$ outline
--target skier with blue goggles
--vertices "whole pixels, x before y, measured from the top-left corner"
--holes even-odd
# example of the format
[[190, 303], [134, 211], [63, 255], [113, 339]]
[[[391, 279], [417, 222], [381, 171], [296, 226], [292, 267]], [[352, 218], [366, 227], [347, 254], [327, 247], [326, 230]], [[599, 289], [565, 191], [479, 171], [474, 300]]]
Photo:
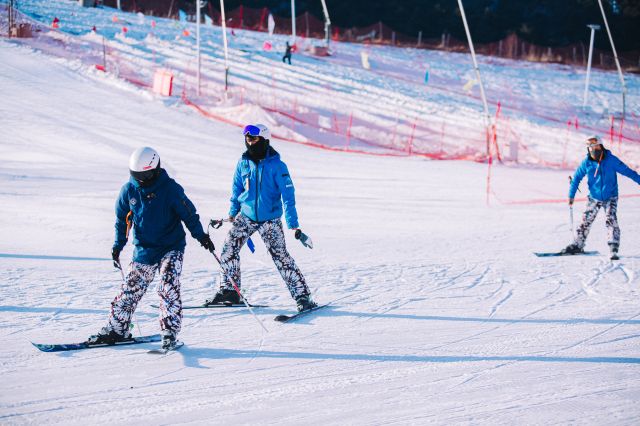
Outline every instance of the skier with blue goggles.
[[287, 250], [281, 218], [284, 214], [288, 228], [299, 232], [299, 225], [295, 199], [295, 189], [287, 167], [276, 150], [270, 146], [271, 132], [264, 124], [246, 125], [243, 131], [246, 150], [237, 164], [233, 179], [229, 219], [232, 224], [232, 228], [227, 235], [221, 255], [221, 264], [223, 271], [220, 288], [213, 298], [206, 301], [206, 305], [226, 303], [240, 303], [239, 294], [233, 289], [232, 280], [239, 286], [241, 285], [240, 272], [240, 250], [252, 234], [257, 231], [263, 240], [291, 295], [296, 301], [299, 312], [318, 306], [313, 301], [304, 277]]

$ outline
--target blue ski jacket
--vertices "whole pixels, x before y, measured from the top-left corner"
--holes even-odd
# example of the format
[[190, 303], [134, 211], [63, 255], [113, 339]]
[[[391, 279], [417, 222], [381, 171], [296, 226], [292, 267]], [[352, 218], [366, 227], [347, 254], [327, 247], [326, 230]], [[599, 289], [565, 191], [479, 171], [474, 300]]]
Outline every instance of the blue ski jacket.
[[246, 151], [237, 164], [233, 179], [230, 211], [229, 215], [234, 217], [240, 212], [253, 221], [262, 222], [278, 218], [283, 215], [283, 203], [286, 222], [289, 229], [299, 228], [298, 218], [295, 203], [295, 189], [286, 164], [281, 160], [279, 154], [269, 145], [265, 158], [257, 163], [250, 159]]
[[587, 175], [590, 197], [599, 201], [606, 201], [613, 197], [618, 197], [618, 192], [617, 173], [625, 175], [640, 185], [640, 175], [625, 164], [608, 150], [604, 150], [604, 154], [601, 161], [594, 160], [588, 155], [582, 162], [575, 172], [570, 187], [569, 194], [569, 198], [574, 198], [579, 185], [582, 179]]
[[132, 178], [122, 187], [115, 206], [116, 215], [114, 248], [120, 250], [125, 246], [128, 238], [128, 215], [133, 233], [133, 241], [134, 247], [133, 261], [150, 265], [157, 264], [166, 253], [175, 250], [183, 251], [186, 245], [185, 234], [181, 222], [185, 223], [191, 234], [196, 239], [202, 238], [205, 234], [195, 207], [185, 194], [183, 188], [167, 175], [166, 170], [162, 169], [155, 183], [148, 187], [142, 187]]

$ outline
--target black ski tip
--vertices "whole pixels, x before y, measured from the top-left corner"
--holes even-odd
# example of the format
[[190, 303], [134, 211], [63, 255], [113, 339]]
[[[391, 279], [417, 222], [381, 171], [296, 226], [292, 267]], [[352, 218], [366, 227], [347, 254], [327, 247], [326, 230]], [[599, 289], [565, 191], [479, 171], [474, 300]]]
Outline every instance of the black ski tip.
[[278, 322], [285, 322], [292, 318], [290, 317], [292, 316], [284, 315], [279, 315], [275, 317], [274, 320]]
[[159, 348], [161, 349], [155, 349], [147, 351], [148, 354], [165, 355], [169, 353], [169, 352], [176, 351], [181, 348], [185, 344], [181, 341], [177, 341], [175, 346], [173, 348], [169, 349], [165, 349]]

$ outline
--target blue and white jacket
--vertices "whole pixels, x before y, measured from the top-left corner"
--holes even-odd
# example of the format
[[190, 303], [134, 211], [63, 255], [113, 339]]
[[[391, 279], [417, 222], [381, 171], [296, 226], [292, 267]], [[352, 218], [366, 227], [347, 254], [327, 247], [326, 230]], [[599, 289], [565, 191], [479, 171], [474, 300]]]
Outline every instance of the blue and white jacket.
[[285, 218], [288, 228], [293, 229], [299, 227], [295, 203], [295, 189], [286, 164], [281, 160], [279, 154], [269, 145], [265, 158], [257, 163], [251, 160], [246, 151], [237, 164], [233, 179], [230, 211], [229, 215], [234, 217], [240, 212], [253, 221], [262, 222], [282, 217], [284, 208]]
[[587, 175], [590, 197], [599, 201], [606, 201], [613, 197], [618, 197], [618, 192], [617, 173], [625, 175], [640, 185], [640, 175], [625, 164], [608, 150], [604, 150], [604, 154], [601, 161], [594, 160], [588, 155], [583, 161], [577, 169], [573, 177], [569, 192], [569, 198], [574, 198], [579, 185], [582, 179]]
[[148, 187], [141, 187], [137, 181], [132, 178], [122, 187], [115, 206], [116, 215], [114, 248], [120, 250], [124, 247], [127, 241], [127, 217], [131, 211], [130, 221], [132, 225], [134, 250], [133, 261], [150, 265], [158, 263], [166, 253], [175, 250], [184, 251], [186, 245], [184, 229], [181, 222], [185, 223], [194, 239], [201, 239], [205, 234], [195, 207], [185, 194], [183, 188], [167, 175], [166, 170], [162, 169], [155, 183]]

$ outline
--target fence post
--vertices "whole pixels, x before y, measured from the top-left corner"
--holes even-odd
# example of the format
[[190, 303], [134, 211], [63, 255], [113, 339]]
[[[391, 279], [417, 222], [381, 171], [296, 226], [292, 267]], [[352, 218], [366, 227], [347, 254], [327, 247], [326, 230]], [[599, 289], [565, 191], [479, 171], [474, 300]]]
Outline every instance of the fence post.
[[417, 123], [417, 117], [416, 117], [413, 124], [411, 133], [410, 138], [408, 142], [408, 155], [411, 156], [413, 152], [413, 143], [415, 130]]
[[418, 47], [422, 46], [421, 45], [422, 39], [422, 31], [419, 31], [418, 36], [417, 48]]
[[440, 143], [439, 154], [441, 158], [444, 154], [443, 147], [445, 135], [445, 128], [446, 124], [444, 119], [443, 119], [441, 127], [441, 134]]
[[[489, 148], [487, 153], [488, 157], [488, 166], [486, 182], [486, 205], [489, 206], [490, 204], [491, 180], [491, 171], [493, 159], [491, 147], [489, 144]], [[489, 129], [489, 128], [484, 129], [487, 133], [487, 139], [490, 138]]]
[[623, 136], [624, 117], [623, 115], [621, 118], [620, 124], [620, 128], [618, 136], [618, 152], [621, 153], [621, 144]]
[[297, 97], [295, 97], [293, 102], [292, 113], [292, 130], [296, 129], [295, 128], [296, 120], [297, 98]]
[[353, 111], [352, 111], [349, 118], [349, 122], [348, 127], [346, 133], [347, 150], [348, 148], [349, 150], [350, 144], [351, 129], [353, 116]]
[[610, 146], [613, 147], [613, 143], [614, 143], [613, 139], [614, 135], [614, 123], [615, 119], [613, 115], [611, 115], [610, 118], [611, 122], [610, 127]]

